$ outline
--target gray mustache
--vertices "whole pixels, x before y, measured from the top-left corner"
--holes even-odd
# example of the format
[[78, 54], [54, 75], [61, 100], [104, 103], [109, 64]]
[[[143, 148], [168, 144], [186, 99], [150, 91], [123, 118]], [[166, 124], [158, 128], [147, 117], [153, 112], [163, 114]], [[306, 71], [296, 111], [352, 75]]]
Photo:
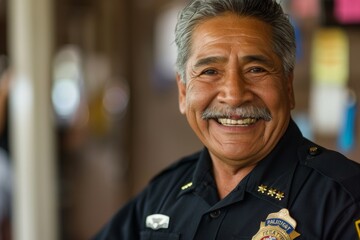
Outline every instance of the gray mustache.
[[240, 107], [235, 108], [227, 107], [223, 108], [210, 107], [205, 110], [202, 114], [202, 118], [205, 120], [217, 118], [231, 118], [231, 116], [239, 116], [245, 118], [251, 118], [262, 119], [266, 121], [270, 121], [272, 118], [270, 111], [266, 108], [265, 107], [249, 106], [242, 106]]

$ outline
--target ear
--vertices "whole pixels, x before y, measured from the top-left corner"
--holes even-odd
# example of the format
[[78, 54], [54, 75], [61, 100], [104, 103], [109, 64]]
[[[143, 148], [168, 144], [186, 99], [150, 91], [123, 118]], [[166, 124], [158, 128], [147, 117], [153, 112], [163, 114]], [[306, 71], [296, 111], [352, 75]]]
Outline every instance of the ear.
[[293, 81], [294, 77], [293, 72], [292, 72], [288, 74], [287, 81], [287, 91], [288, 97], [290, 104], [290, 109], [294, 109], [295, 107], [295, 99], [293, 85]]
[[181, 78], [180, 74], [177, 73], [176, 75], [176, 79], [178, 88], [179, 100], [179, 108], [181, 113], [184, 114], [185, 114], [186, 110], [186, 84]]

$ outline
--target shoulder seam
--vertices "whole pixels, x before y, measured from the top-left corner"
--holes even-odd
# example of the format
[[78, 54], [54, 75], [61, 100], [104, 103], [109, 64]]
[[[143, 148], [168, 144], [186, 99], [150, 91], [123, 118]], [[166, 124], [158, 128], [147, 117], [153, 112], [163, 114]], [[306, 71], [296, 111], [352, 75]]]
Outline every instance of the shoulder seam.
[[169, 165], [170, 166], [166, 167], [153, 177], [150, 181], [150, 183], [155, 181], [160, 177], [166, 174], [171, 172], [179, 167], [184, 165], [191, 164], [199, 158], [200, 152], [197, 152], [193, 154], [182, 158]]

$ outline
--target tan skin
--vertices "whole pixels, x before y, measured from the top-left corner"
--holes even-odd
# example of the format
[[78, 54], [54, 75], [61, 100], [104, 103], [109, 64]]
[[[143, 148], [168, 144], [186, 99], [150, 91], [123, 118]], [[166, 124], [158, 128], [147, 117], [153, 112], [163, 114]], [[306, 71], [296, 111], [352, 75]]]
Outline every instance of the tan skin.
[[[190, 125], [204, 145], [208, 148], [213, 163], [215, 180], [217, 185], [220, 198], [224, 198], [275, 146], [287, 128], [290, 118], [290, 111], [294, 108], [293, 75], [284, 73], [281, 60], [273, 51], [270, 40], [272, 35], [271, 28], [268, 24], [254, 18], [238, 16], [230, 13], [208, 19], [197, 26], [193, 33], [191, 53], [186, 66], [186, 84], [177, 76], [179, 95], [179, 105], [181, 113], [185, 114]], [[254, 121], [250, 124], [237, 124], [229, 126], [220, 124], [217, 119], [203, 120], [202, 115], [203, 111], [209, 107], [223, 108], [227, 106], [232, 107], [240, 107], [244, 105], [251, 105], [259, 107], [266, 107], [270, 112], [272, 117], [270, 121], [261, 120]], [[230, 119], [240, 119], [243, 117], [234, 115]]]
[[3, 131], [5, 122], [5, 113], [8, 96], [9, 92], [10, 82], [10, 74], [8, 69], [7, 71], [3, 73], [3, 74], [0, 78], [0, 135]]

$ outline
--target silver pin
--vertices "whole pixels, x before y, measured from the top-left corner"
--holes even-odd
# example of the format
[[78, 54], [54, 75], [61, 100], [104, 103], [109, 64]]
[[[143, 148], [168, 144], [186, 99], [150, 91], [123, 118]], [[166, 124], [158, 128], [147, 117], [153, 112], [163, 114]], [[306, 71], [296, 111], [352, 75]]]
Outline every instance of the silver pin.
[[150, 228], [154, 230], [157, 230], [163, 228], [165, 229], [169, 227], [169, 220], [170, 220], [169, 216], [168, 216], [161, 214], [153, 214], [148, 216], [147, 215], [146, 222], [146, 227]]

